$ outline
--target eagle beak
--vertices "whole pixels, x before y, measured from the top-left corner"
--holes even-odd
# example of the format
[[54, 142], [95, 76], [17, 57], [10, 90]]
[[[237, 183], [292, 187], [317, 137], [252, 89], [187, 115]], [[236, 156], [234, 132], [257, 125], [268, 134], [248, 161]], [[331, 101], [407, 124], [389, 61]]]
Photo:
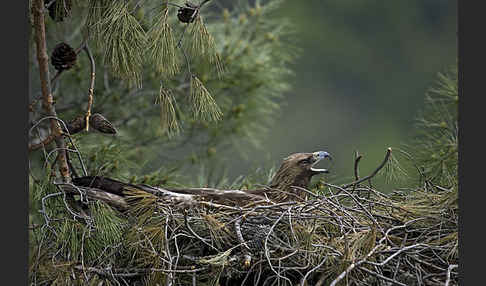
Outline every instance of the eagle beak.
[[314, 158], [318, 160], [318, 161], [322, 160], [320, 159], [329, 158], [331, 161], [332, 159], [331, 155], [327, 152], [323, 151], [318, 151], [313, 153]]
[[[333, 160], [332, 159], [331, 155], [327, 152], [323, 151], [318, 151], [313, 153], [313, 157], [315, 161], [313, 164], [313, 166], [317, 164], [320, 161], [325, 158], [329, 158], [329, 160]], [[311, 171], [315, 172], [316, 174], [319, 173], [328, 173], [330, 172], [326, 169], [316, 169], [312, 167], [311, 166]]]

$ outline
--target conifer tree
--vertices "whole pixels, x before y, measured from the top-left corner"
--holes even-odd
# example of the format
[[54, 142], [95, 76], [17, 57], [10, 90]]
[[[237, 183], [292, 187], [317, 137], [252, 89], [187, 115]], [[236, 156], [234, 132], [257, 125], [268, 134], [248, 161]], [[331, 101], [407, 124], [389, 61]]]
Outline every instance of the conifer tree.
[[[258, 144], [278, 113], [281, 94], [288, 89], [289, 64], [297, 52], [289, 37], [290, 25], [283, 19], [273, 17], [272, 13], [281, 1], [241, 1], [224, 9], [217, 0], [177, 3], [166, 1], [136, 0], [31, 0], [29, 21], [33, 30], [29, 55], [30, 62], [29, 195], [29, 280], [31, 285], [236, 285], [329, 285], [393, 283], [399, 285], [410, 285], [422, 278], [426, 283], [456, 285], [458, 256], [457, 153], [457, 71], [440, 74], [437, 86], [430, 89], [419, 127], [420, 135], [408, 152], [425, 184], [386, 195], [372, 188], [371, 180], [375, 175], [394, 171], [398, 164], [388, 147], [384, 160], [372, 174], [363, 176], [358, 173], [359, 155], [355, 161], [355, 181], [339, 186], [323, 181], [305, 192], [310, 198], [302, 202], [291, 201], [276, 204], [268, 200], [253, 201], [243, 207], [212, 201], [219, 193], [251, 197], [249, 188], [271, 181], [273, 170], [232, 180], [221, 180], [218, 185], [229, 190], [205, 188], [189, 189], [188, 176], [201, 188], [207, 184], [209, 176], [184, 175], [183, 168], [222, 153], [227, 148], [237, 146], [244, 152]], [[73, 183], [86, 175], [116, 178], [128, 182], [117, 193]]]

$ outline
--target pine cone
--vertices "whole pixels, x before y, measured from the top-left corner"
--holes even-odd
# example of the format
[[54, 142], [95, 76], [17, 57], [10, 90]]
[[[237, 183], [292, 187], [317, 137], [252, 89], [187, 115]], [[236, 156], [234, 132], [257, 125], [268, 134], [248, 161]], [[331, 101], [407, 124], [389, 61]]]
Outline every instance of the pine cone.
[[49, 11], [49, 16], [56, 22], [62, 22], [65, 18], [71, 16], [72, 2], [71, 0], [56, 0], [47, 7]]
[[67, 44], [62, 42], [62, 43], [57, 44], [52, 54], [51, 58], [51, 62], [55, 69], [59, 71], [66, 70], [70, 69], [75, 63], [77, 58], [77, 55], [75, 51]]
[[178, 9], [178, 13], [177, 16], [180, 21], [184, 23], [192, 23], [198, 15], [199, 11], [198, 6], [186, 1], [186, 7], [182, 7]]
[[118, 132], [117, 131], [109, 121], [102, 115], [98, 113], [96, 113], [90, 116], [90, 123], [91, 127], [99, 131], [100, 132], [108, 134], [115, 134]]

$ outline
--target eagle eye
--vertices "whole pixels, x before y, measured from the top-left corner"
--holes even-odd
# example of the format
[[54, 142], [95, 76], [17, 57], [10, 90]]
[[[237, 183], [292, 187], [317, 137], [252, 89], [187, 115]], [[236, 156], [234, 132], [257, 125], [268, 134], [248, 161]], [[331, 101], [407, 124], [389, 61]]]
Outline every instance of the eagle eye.
[[304, 164], [309, 164], [310, 162], [310, 158], [305, 158], [307, 159], [303, 159], [299, 161], [299, 163]]

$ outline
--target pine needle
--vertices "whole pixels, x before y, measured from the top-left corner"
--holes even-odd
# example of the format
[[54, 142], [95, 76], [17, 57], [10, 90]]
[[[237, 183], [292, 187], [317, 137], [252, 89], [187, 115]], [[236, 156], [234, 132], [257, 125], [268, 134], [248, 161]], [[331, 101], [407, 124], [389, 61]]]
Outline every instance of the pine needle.
[[430, 180], [438, 184], [450, 186], [457, 185], [458, 135], [457, 112], [459, 97], [457, 83], [457, 69], [455, 67], [446, 73], [439, 73], [438, 78], [434, 86], [427, 91], [424, 108], [421, 115], [417, 120], [417, 126], [420, 133], [414, 141], [415, 147], [413, 148], [415, 156], [418, 160], [419, 165], [423, 166], [423, 174]]
[[170, 137], [179, 133], [180, 129], [177, 119], [176, 109], [175, 107], [176, 103], [175, 99], [169, 89], [165, 89], [162, 85], [159, 91], [158, 102], [159, 100], [161, 114], [160, 121], [164, 133], [167, 132], [167, 135]]
[[99, 41], [95, 41], [101, 46], [103, 42], [99, 40], [103, 39], [98, 35], [101, 31], [101, 26], [97, 25], [104, 17], [112, 4], [113, 0], [90, 0], [88, 6], [89, 8], [87, 17], [86, 24], [89, 29], [93, 29], [92, 34]]
[[189, 50], [192, 56], [200, 56], [202, 60], [208, 58], [210, 65], [214, 66], [219, 77], [221, 77], [224, 72], [224, 67], [221, 58], [219, 54], [216, 50], [215, 43], [213, 36], [209, 33], [201, 17], [199, 15], [192, 25], [192, 28], [190, 32], [191, 46], [190, 44]]
[[175, 44], [172, 29], [168, 23], [168, 9], [166, 6], [156, 17], [156, 22], [149, 31], [147, 37], [150, 41], [148, 48], [150, 51], [150, 58], [155, 63], [155, 67], [158, 72], [167, 76], [167, 77], [174, 76], [179, 70], [179, 63], [175, 51]]
[[404, 181], [405, 178], [408, 178], [408, 175], [404, 168], [401, 165], [395, 156], [393, 152], [384, 168], [385, 181], [388, 182], [393, 182]]
[[140, 24], [133, 15], [131, 15], [127, 6], [124, 1], [112, 3], [110, 8], [106, 12], [103, 19], [96, 24], [100, 32], [100, 37], [104, 43], [104, 59], [105, 63], [111, 66], [114, 74], [128, 81], [129, 85], [134, 85], [141, 87], [142, 78], [143, 52], [145, 50], [146, 36], [144, 31]]
[[202, 83], [194, 74], [191, 78], [190, 89], [190, 97], [191, 105], [193, 112], [193, 116], [197, 119], [201, 119], [207, 121], [217, 121], [221, 119], [223, 114], [220, 108], [214, 99], [207, 90]]

